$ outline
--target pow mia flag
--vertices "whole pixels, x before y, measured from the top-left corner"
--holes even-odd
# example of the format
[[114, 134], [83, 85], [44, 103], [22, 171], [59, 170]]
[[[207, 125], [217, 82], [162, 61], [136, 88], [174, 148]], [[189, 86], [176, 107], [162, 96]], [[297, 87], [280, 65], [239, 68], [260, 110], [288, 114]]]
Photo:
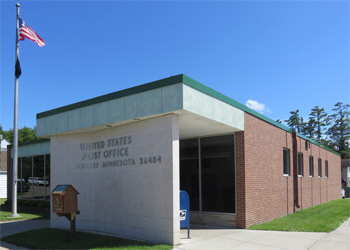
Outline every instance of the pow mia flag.
[[21, 69], [20, 64], [18, 58], [17, 58], [15, 66], [15, 74], [16, 78], [20, 78], [19, 77], [21, 74]]

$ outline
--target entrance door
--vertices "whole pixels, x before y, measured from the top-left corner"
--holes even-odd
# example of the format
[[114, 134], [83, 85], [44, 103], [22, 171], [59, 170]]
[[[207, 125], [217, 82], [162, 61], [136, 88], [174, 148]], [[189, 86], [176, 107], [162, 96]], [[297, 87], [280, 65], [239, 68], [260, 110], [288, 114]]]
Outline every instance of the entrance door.
[[236, 197], [235, 192], [235, 172], [234, 149], [234, 135], [221, 136], [201, 138], [185, 140], [180, 140], [180, 189], [186, 191], [190, 197], [190, 207], [191, 211], [200, 211], [226, 213], [236, 213], [235, 204]]

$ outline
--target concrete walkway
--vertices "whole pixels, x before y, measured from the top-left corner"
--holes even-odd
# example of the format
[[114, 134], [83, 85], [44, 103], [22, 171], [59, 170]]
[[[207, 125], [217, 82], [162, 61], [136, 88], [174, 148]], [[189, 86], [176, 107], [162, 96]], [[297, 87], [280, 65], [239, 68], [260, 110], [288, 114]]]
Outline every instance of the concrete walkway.
[[[0, 223], [0, 239], [3, 237], [14, 234], [22, 232], [46, 227], [50, 227], [50, 220], [24, 220], [22, 221], [1, 222]], [[13, 249], [25, 249], [27, 248], [22, 248], [0, 241], [0, 250]]]
[[237, 250], [280, 249], [303, 250], [321, 250], [325, 249], [338, 250], [350, 250], [350, 232], [349, 228], [350, 224], [350, 219], [345, 222], [337, 229], [329, 233], [292, 232], [267, 231], [232, 229], [191, 229], [190, 234], [191, 239], [187, 239], [187, 230], [181, 230], [181, 244], [175, 247], [174, 250], [211, 250], [215, 249], [226, 250], [232, 249]]
[[[287, 232], [246, 230], [236, 229], [229, 229], [191, 228], [191, 238], [187, 240], [187, 230], [181, 230], [181, 237], [180, 244], [172, 249], [177, 250], [225, 250], [233, 249], [237, 250], [244, 249], [268, 249], [319, 250], [327, 249], [336, 250], [350, 250], [350, 219], [345, 222], [337, 229], [330, 233]], [[50, 220], [28, 220], [24, 221], [4, 222], [0, 223], [0, 236], [3, 237], [20, 232], [46, 227], [50, 227]], [[0, 250], [26, 249], [0, 242]]]

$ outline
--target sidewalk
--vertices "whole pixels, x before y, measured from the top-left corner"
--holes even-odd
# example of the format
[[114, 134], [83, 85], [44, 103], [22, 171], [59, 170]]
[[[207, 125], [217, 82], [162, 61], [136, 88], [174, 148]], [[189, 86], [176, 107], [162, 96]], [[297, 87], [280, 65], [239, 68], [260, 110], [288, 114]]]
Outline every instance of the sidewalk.
[[[27, 231], [40, 228], [49, 227], [50, 227], [50, 220], [24, 220], [22, 221], [1, 222], [0, 223], [0, 239], [3, 237], [21, 232]], [[25, 249], [27, 248], [22, 248], [12, 245], [8, 244], [4, 242], [0, 241], [0, 250], [15, 249]]]
[[[249, 230], [237, 229], [227, 229], [195, 228], [193, 227], [190, 232], [191, 239], [187, 239], [187, 230], [181, 230], [181, 234], [180, 245], [174, 247], [173, 250], [209, 250], [218, 249], [226, 250], [233, 249], [237, 250], [264, 249], [318, 250], [328, 249], [335, 250], [346, 250], [350, 249], [350, 218], [337, 229], [329, 233], [292, 232], [268, 231]], [[50, 227], [50, 220], [31, 220], [29, 221], [22, 221], [6, 222], [0, 223], [1, 237], [29, 230], [46, 227]], [[0, 250], [27, 249], [14, 246], [0, 241]]]
[[345, 222], [337, 229], [329, 233], [294, 232], [267, 231], [232, 229], [202, 229], [191, 229], [190, 234], [191, 239], [187, 239], [187, 230], [181, 230], [181, 244], [173, 248], [175, 250], [210, 250], [217, 249], [228, 250], [233, 249], [237, 250], [264, 249], [273, 249], [310, 250], [321, 250], [325, 249], [338, 250], [350, 250], [350, 232], [349, 227], [350, 223], [350, 219]]

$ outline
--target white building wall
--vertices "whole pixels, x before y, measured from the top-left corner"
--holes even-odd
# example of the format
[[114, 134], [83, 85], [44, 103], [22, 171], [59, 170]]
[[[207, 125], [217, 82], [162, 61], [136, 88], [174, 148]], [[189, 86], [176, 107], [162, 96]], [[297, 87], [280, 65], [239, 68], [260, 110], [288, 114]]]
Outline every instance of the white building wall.
[[348, 182], [346, 183], [350, 183], [350, 167], [342, 167], [342, 171], [341, 173], [342, 179], [344, 179]]
[[[80, 194], [78, 196], [78, 205], [80, 213], [77, 217], [77, 229], [94, 230], [105, 232], [127, 237], [175, 245], [179, 243], [180, 236], [179, 215], [179, 135], [178, 116], [170, 114], [162, 117], [141, 121], [118, 127], [110, 128], [91, 133], [85, 133], [56, 136], [51, 137], [51, 189], [60, 184], [72, 184]], [[51, 215], [51, 227], [64, 228], [70, 228], [70, 223], [66, 218]], [[94, 149], [91, 143], [95, 143]]]
[[3, 171], [0, 171], [0, 198], [7, 198], [7, 172]]

